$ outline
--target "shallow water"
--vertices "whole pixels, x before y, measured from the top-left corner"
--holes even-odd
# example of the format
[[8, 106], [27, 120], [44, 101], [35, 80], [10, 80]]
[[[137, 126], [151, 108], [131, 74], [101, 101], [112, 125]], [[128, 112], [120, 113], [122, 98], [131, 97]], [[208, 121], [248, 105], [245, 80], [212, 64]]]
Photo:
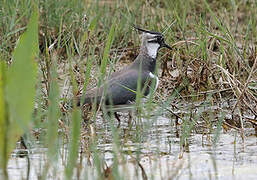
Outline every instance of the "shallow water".
[[[176, 137], [175, 129], [173, 120], [163, 117], [159, 117], [152, 122], [142, 122], [150, 127], [143, 128], [141, 134], [140, 141], [134, 139], [134, 134], [137, 131], [134, 124], [130, 130], [123, 131], [128, 128], [126, 123], [121, 124], [121, 127], [117, 131], [122, 137], [122, 158], [119, 158], [119, 171], [123, 179], [142, 179], [142, 168], [148, 179], [217, 179], [227, 180], [232, 179], [257, 179], [257, 139], [254, 135], [254, 129], [246, 129], [248, 135], [243, 142], [240, 136], [236, 131], [224, 132], [220, 133], [219, 140], [214, 148], [213, 142], [214, 134], [208, 135], [196, 134], [192, 134], [188, 140], [188, 145], [185, 152], [181, 151], [180, 138]], [[113, 144], [110, 130], [108, 126], [103, 127], [103, 122], [99, 122], [96, 126], [96, 131], [100, 137], [105, 138], [99, 138], [97, 147], [102, 153], [102, 160], [105, 162], [105, 166], [111, 167], [113, 160], [113, 152], [116, 148]], [[39, 145], [31, 149], [29, 156], [30, 162], [30, 179], [38, 179], [43, 173], [47, 157], [46, 153], [47, 149], [43, 148]], [[10, 160], [8, 167], [9, 176], [11, 180], [26, 178], [27, 170], [27, 159], [18, 157], [15, 150]], [[75, 173], [74, 179], [95, 179], [97, 172], [93, 165], [88, 162], [92, 162], [92, 158], [87, 159], [85, 155], [82, 155], [80, 174]], [[62, 148], [58, 162], [52, 165], [46, 179], [64, 179], [64, 167], [67, 151]]]

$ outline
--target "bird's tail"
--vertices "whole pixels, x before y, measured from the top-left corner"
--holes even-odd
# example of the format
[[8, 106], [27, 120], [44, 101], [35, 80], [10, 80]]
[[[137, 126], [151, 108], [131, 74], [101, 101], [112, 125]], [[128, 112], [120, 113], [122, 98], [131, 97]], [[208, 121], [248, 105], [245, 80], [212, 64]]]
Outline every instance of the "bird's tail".
[[71, 99], [61, 104], [62, 109], [64, 109], [64, 111], [65, 111], [72, 109], [75, 105], [75, 107], [79, 107], [87, 104], [92, 104], [94, 102], [94, 98], [88, 96], [84, 97], [80, 96], [79, 97], [75, 97], [75, 99]]
[[81, 97], [77, 97], [75, 101], [76, 105], [77, 107], [78, 105], [78, 107], [82, 105], [82, 106], [86, 104], [92, 104], [93, 102], [93, 100], [94, 98], [87, 96], [86, 97], [80, 96]]
[[83, 103], [81, 101], [81, 97], [77, 97], [74, 99], [69, 99], [62, 103], [61, 103], [63, 108], [67, 110], [72, 109], [74, 106], [79, 107], [80, 107], [82, 103], [83, 106]]

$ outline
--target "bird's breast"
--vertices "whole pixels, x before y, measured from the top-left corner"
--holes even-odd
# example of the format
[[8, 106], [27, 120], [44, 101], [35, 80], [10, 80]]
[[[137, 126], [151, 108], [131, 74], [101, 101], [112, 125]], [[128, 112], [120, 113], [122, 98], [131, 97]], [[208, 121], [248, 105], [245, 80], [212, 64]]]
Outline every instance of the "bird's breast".
[[154, 89], [154, 93], [158, 87], [159, 83], [159, 81], [158, 77], [151, 72], [149, 73], [149, 77], [153, 80], [152, 83], [155, 83]]

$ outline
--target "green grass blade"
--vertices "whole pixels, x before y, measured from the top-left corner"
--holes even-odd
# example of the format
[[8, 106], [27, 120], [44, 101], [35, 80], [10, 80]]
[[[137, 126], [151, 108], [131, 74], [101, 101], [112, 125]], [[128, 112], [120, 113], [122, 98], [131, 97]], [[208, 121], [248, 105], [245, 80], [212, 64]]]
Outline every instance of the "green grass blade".
[[106, 46], [105, 48], [103, 57], [100, 69], [102, 77], [104, 76], [106, 72], [106, 68], [108, 60], [110, 50], [112, 43], [114, 39], [115, 30], [115, 26], [114, 23], [113, 23], [110, 30], [108, 37]]
[[5, 76], [6, 71], [6, 68], [4, 62], [0, 62], [0, 166], [3, 170], [3, 173], [6, 179], [8, 178], [7, 169], [8, 156], [7, 149], [7, 141], [8, 127], [9, 123], [8, 122], [8, 118], [6, 113], [6, 109], [7, 109], [4, 97], [4, 90], [5, 80], [6, 74]]
[[10, 127], [8, 127], [8, 155], [14, 147], [16, 142], [20, 137], [28, 128], [34, 108], [34, 103], [36, 92], [35, 88], [37, 79], [36, 80], [37, 72], [37, 65], [34, 58], [38, 55], [38, 12], [36, 9], [32, 15], [26, 31], [20, 38], [16, 47], [13, 53], [13, 62], [7, 74], [6, 87], [4, 92], [6, 97], [6, 101], [8, 105], [9, 109], [10, 121]]
[[59, 103], [60, 102], [59, 97], [59, 87], [57, 83], [57, 73], [55, 67], [57, 66], [56, 64], [57, 58], [53, 58], [54, 60], [51, 67], [51, 73], [50, 78], [51, 76], [50, 82], [49, 101], [48, 114], [48, 118], [47, 125], [48, 123], [47, 138], [47, 143], [46, 143], [48, 147], [48, 156], [50, 160], [51, 161], [56, 160], [58, 151], [55, 150], [58, 149], [58, 120], [60, 116], [60, 112]]
[[81, 119], [81, 115], [78, 109], [76, 107], [72, 113], [72, 124], [71, 137], [69, 146], [69, 150], [68, 161], [65, 171], [66, 175], [65, 177], [67, 180], [72, 179], [73, 171], [74, 167], [76, 167], [77, 160], [78, 156], [78, 152], [80, 145], [80, 137]]

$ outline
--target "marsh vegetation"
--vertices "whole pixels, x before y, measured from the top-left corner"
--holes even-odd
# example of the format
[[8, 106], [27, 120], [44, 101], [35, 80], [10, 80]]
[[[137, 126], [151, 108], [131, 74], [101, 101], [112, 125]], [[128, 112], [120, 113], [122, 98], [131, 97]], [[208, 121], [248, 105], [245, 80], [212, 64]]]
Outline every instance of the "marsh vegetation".
[[[236, 1], [232, 0], [209, 1], [203, 0], [172, 1], [168, 0], [137, 1], [133, 0], [88, 0], [84, 1], [72, 0], [19, 0], [15, 1], [4, 0], [0, 1], [0, 62], [0, 179], [214, 179], [256, 179], [257, 147], [257, 3], [253, 0]], [[151, 93], [148, 99], [143, 103], [141, 95], [137, 95], [132, 122], [128, 123], [128, 113], [120, 113], [121, 121], [120, 126], [113, 115], [109, 116], [95, 105], [91, 109], [70, 106], [71, 101], [75, 101], [77, 96], [86, 92], [90, 88], [101, 85], [111, 73], [120, 69], [134, 60], [139, 51], [140, 41], [139, 33], [132, 28], [133, 23], [145, 29], [153, 30], [164, 33], [166, 42], [173, 50], [160, 50], [156, 72], [160, 80], [156, 94]]]

